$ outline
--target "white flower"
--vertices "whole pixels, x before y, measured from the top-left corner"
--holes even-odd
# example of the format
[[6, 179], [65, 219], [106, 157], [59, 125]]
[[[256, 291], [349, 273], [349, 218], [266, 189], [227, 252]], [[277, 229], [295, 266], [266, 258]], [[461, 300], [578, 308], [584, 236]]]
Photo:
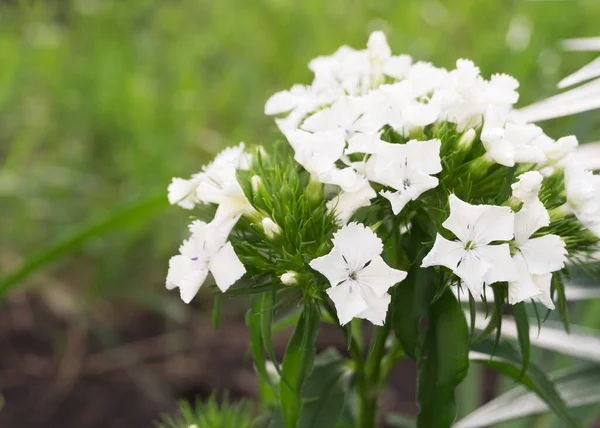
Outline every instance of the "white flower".
[[215, 218], [224, 219], [233, 219], [237, 220], [243, 214], [253, 212], [254, 209], [246, 197], [237, 179], [235, 169], [226, 167], [219, 170], [213, 170], [210, 177], [201, 181], [197, 188], [197, 198], [200, 202], [217, 204], [218, 206]]
[[201, 181], [203, 174], [197, 174], [192, 176], [192, 178], [188, 180], [180, 178], [173, 178], [171, 183], [168, 187], [168, 199], [171, 206], [176, 204], [185, 209], [192, 210], [198, 202], [196, 194], [196, 190], [200, 181]]
[[482, 294], [484, 284], [490, 284], [501, 281], [509, 281], [514, 279], [515, 271], [508, 244], [490, 245], [492, 241], [507, 241], [513, 237], [514, 225], [514, 213], [507, 207], [487, 205], [473, 205], [463, 202], [454, 195], [450, 195], [449, 199], [450, 209], [450, 216], [442, 225], [453, 233], [458, 239], [454, 241], [447, 240], [438, 233], [433, 247], [422, 263], [422, 267], [428, 267], [436, 265], [444, 266], [452, 270], [463, 282], [468, 288], [473, 296], [477, 297]]
[[408, 55], [400, 55], [398, 56], [392, 56], [387, 59], [384, 63], [382, 68], [382, 72], [386, 75], [399, 80], [406, 78], [411, 67], [412, 63], [412, 58]]
[[188, 240], [184, 241], [179, 250], [181, 254], [170, 258], [169, 269], [166, 281], [167, 289], [179, 288], [182, 300], [186, 303], [190, 302], [204, 282], [209, 272], [212, 274], [218, 287], [224, 292], [247, 271], [237, 256], [230, 242], [225, 242], [234, 224], [232, 221], [222, 222], [214, 220], [209, 224], [199, 221], [194, 222], [189, 226], [192, 234]]
[[543, 177], [541, 173], [537, 171], [530, 171], [522, 174], [518, 177], [518, 182], [511, 184], [513, 198], [514, 197], [521, 202], [526, 203], [536, 201], [538, 200], [538, 194], [541, 188]]
[[315, 180], [322, 183], [339, 185], [344, 191], [355, 192], [364, 186], [366, 179], [362, 176], [352, 167], [338, 169], [335, 163], [342, 157], [345, 146], [345, 141], [342, 133], [338, 131], [331, 131], [311, 133], [301, 130], [295, 130], [286, 135], [295, 152], [295, 160], [305, 168], [311, 175], [311, 179]]
[[574, 214], [582, 223], [595, 234], [600, 237], [600, 176], [594, 174], [590, 171], [584, 170], [571, 155], [566, 162], [564, 177], [567, 201], [565, 208]]
[[510, 122], [506, 123], [506, 116], [499, 110], [492, 106], [486, 111], [481, 137], [481, 139], [487, 152], [488, 157], [497, 163], [507, 166], [514, 166], [515, 163], [544, 163], [546, 159], [544, 152], [540, 147], [534, 144], [534, 140], [542, 134], [541, 128], [531, 124], [527, 124], [523, 125]]
[[285, 285], [293, 285], [297, 284], [297, 273], [293, 271], [288, 271], [280, 276], [280, 278], [281, 282]]
[[537, 230], [550, 224], [550, 219], [547, 211], [541, 202], [537, 199], [526, 201], [520, 211], [515, 214], [515, 220], [514, 245], [517, 251], [513, 257], [518, 275], [513, 281], [509, 281], [508, 292], [509, 303], [514, 304], [532, 298], [536, 298], [550, 309], [554, 309], [550, 293], [551, 273], [564, 268], [567, 252], [565, 248], [565, 244], [559, 236], [550, 234], [534, 238], [530, 238]]
[[282, 231], [279, 227], [271, 218], [265, 217], [262, 221], [262, 225], [266, 236], [271, 239], [272, 239]]
[[329, 107], [320, 110], [307, 118], [300, 127], [304, 130], [315, 133], [336, 130], [341, 131], [342, 135], [349, 137], [355, 130], [353, 125], [358, 118], [362, 113], [358, 100], [352, 97], [344, 97], [337, 101]]
[[327, 202], [327, 207], [329, 211], [335, 213], [337, 223], [343, 225], [347, 223], [356, 210], [362, 207], [370, 205], [370, 200], [376, 197], [376, 193], [366, 181], [365, 185], [355, 192], [346, 192], [342, 191], [334, 198]]
[[415, 200], [424, 192], [437, 186], [438, 179], [428, 174], [439, 173], [442, 169], [439, 152], [442, 143], [438, 140], [420, 141], [412, 140], [405, 144], [387, 144], [384, 149], [372, 156], [367, 163], [367, 177], [372, 181], [391, 187], [394, 191], [382, 191], [381, 195], [390, 201], [394, 214], [398, 214], [410, 200]]
[[364, 318], [377, 325], [383, 325], [391, 298], [387, 291], [395, 284], [403, 280], [406, 276], [406, 272], [390, 268], [380, 256], [383, 250], [382, 242], [373, 231], [358, 223], [350, 223], [334, 234], [333, 242], [334, 246], [329, 254], [311, 261], [310, 266], [325, 276], [332, 286], [326, 291], [334, 303], [341, 325], [346, 325], [352, 318]]
[[219, 203], [227, 197], [219, 194], [222, 189], [233, 197], [239, 197], [238, 189], [234, 188], [237, 183], [235, 176], [235, 170], [249, 170], [253, 156], [245, 151], [245, 145], [242, 141], [238, 146], [226, 148], [219, 153], [212, 162], [202, 168], [202, 172], [193, 175], [189, 180], [174, 178], [168, 188], [168, 199], [171, 204], [176, 204], [186, 209], [193, 209], [197, 203]]

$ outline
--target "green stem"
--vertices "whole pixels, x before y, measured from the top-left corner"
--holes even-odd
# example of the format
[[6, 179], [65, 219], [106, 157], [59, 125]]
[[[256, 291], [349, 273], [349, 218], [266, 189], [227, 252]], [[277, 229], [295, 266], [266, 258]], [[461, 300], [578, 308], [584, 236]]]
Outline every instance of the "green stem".
[[378, 404], [379, 396], [385, 385], [380, 382], [382, 362], [385, 352], [385, 345], [389, 334], [391, 322], [387, 319], [383, 326], [376, 328], [371, 343], [365, 366], [364, 383], [359, 387], [358, 420], [358, 427], [363, 428], [372, 428], [377, 426], [378, 418]]

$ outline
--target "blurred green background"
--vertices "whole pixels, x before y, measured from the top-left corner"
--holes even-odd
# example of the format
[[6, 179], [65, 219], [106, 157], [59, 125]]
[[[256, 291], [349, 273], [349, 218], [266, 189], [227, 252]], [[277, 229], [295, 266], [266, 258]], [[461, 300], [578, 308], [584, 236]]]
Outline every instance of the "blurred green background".
[[[0, 2], [0, 271], [3, 278], [21, 278], [0, 307], [3, 343], [12, 345], [13, 323], [33, 330], [27, 334], [46, 343], [42, 354], [56, 363], [69, 353], [69, 324], [76, 323], [95, 339], [85, 348], [100, 351], [168, 328], [187, 319], [189, 309], [163, 287], [168, 261], [187, 232], [187, 212], [166, 205], [166, 188], [172, 176], [190, 176], [223, 147], [242, 142], [267, 144], [277, 135], [272, 119], [263, 115], [264, 101], [276, 91], [312, 79], [306, 63], [314, 56], [331, 53], [342, 43], [362, 49], [371, 30], [384, 29], [394, 53], [404, 53], [451, 68], [457, 58], [468, 57], [481, 67], [484, 77], [496, 72], [510, 73], [521, 82], [519, 107], [554, 94], [557, 81], [595, 58], [593, 53], [564, 53], [559, 48], [560, 39], [600, 35], [600, 2], [596, 0], [563, 1], [485, 0], [426, 1], [290, 0], [5, 0]], [[594, 112], [542, 124], [552, 137], [575, 133], [582, 142], [600, 140], [600, 117]], [[43, 340], [37, 337], [47, 307], [61, 327], [43, 333]], [[211, 311], [209, 292], [195, 306], [200, 314]], [[34, 321], [19, 320], [24, 310]]]

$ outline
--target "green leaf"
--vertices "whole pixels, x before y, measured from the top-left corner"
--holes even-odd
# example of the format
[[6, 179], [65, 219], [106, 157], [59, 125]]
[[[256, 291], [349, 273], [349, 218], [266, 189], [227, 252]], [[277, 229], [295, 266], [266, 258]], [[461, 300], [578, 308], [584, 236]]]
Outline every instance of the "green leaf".
[[503, 316], [502, 318], [503, 309], [507, 291], [507, 286], [503, 284], [496, 284], [492, 287], [494, 296], [494, 310], [496, 329], [496, 337], [495, 341], [494, 348], [498, 345], [501, 337], [502, 326]]
[[432, 242], [436, 232], [432, 227], [432, 223], [428, 221], [427, 213], [419, 212], [414, 221], [410, 233], [404, 234], [399, 238], [401, 247], [410, 264], [407, 270], [408, 274], [406, 279], [397, 285], [392, 291], [391, 317], [393, 330], [405, 353], [412, 359], [416, 360], [420, 338], [419, 327], [420, 321], [427, 313], [437, 291], [437, 277], [434, 268], [420, 268], [422, 260], [426, 253], [423, 247], [423, 242]]
[[471, 361], [486, 365], [512, 378], [538, 395], [554, 412], [554, 413], [571, 427], [577, 427], [580, 425], [573, 416], [567, 406], [558, 393], [554, 384], [546, 376], [543, 371], [533, 364], [530, 363], [527, 373], [523, 375], [521, 367], [523, 363], [517, 351], [508, 342], [501, 342], [496, 346], [489, 339], [472, 347], [475, 352], [470, 353]]
[[351, 373], [344, 360], [336, 350], [331, 349], [317, 357], [312, 373], [307, 379], [302, 390], [302, 401], [303, 405], [300, 415], [298, 428], [328, 427], [334, 427], [339, 419], [349, 387]]
[[569, 322], [569, 316], [564, 284], [562, 276], [560, 274], [552, 275], [552, 281], [557, 297], [557, 304], [559, 311], [560, 317], [564, 325], [565, 329], [568, 333], [570, 329]]
[[395, 287], [392, 292], [392, 325], [395, 334], [406, 354], [413, 359], [417, 358], [417, 350], [419, 343], [419, 324], [422, 317], [427, 314], [428, 309], [436, 291], [436, 277], [435, 272], [432, 268], [424, 269], [418, 265], [413, 268], [409, 269], [408, 274], [406, 279]]
[[274, 349], [272, 341], [272, 324], [276, 293], [274, 289], [272, 292], [267, 292], [262, 295], [261, 310], [260, 316], [261, 334], [264, 346], [268, 353], [269, 357], [273, 363], [275, 368], [281, 377], [281, 372]]
[[520, 346], [523, 365], [522, 370], [523, 376], [527, 371], [530, 359], [530, 329], [528, 316], [524, 303], [521, 302], [512, 306], [512, 311], [516, 322], [518, 337], [518, 341]]
[[247, 324], [250, 336], [250, 346], [258, 374], [261, 379], [270, 384], [270, 379], [266, 367], [266, 361], [264, 353], [261, 326], [261, 314], [263, 310], [262, 305], [262, 295], [255, 294], [250, 298], [250, 308], [246, 315], [246, 324]]
[[[548, 412], [550, 407], [534, 393], [529, 391], [525, 387], [519, 386], [507, 392], [484, 405], [456, 423], [453, 428], [475, 428], [483, 426], [491, 426], [495, 424], [523, 417]], [[596, 403], [600, 403], [600, 365], [595, 365], [571, 370], [561, 371], [550, 376], [561, 396], [570, 408], [582, 406]]]
[[288, 344], [282, 364], [282, 381], [280, 385], [280, 400], [284, 421], [287, 428], [296, 428], [302, 405], [301, 393], [305, 380], [312, 370], [316, 352], [315, 343], [320, 321], [318, 308], [314, 305], [306, 304]]
[[459, 303], [451, 290], [447, 290], [431, 307], [429, 313], [429, 321], [423, 345], [420, 350], [417, 363], [418, 372], [417, 377], [417, 400], [420, 408], [417, 420], [417, 426], [430, 428], [450, 426], [456, 416], [455, 388], [464, 378], [468, 370], [469, 361], [468, 357], [469, 345], [469, 330], [465, 316]]
[[162, 191], [160, 194], [150, 196], [134, 201], [113, 209], [109, 212], [98, 217], [86, 224], [77, 227], [59, 238], [25, 260], [17, 269], [0, 279], [0, 299], [20, 282], [48, 263], [78, 248], [93, 238], [100, 236], [114, 229], [122, 227], [135, 222], [139, 222], [163, 208], [168, 206], [165, 195]]

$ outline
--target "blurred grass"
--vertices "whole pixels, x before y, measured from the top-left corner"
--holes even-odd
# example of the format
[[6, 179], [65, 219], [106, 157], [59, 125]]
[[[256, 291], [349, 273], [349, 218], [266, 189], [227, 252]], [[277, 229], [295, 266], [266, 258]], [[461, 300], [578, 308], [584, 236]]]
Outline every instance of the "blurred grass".
[[[241, 141], [266, 144], [276, 135], [272, 120], [263, 115], [264, 101], [274, 92], [311, 79], [306, 63], [315, 56], [332, 52], [343, 43], [362, 49], [371, 30], [384, 29], [395, 53], [409, 53], [415, 58], [451, 68], [458, 57], [473, 59], [487, 77], [492, 72], [506, 72], [520, 79], [521, 106], [554, 93], [557, 81], [596, 57], [590, 53], [562, 53], [557, 44], [562, 38], [599, 36], [600, 2], [596, 0], [555, 1], [495, 0], [418, 1], [296, 0], [26, 0], [0, 1], [0, 275], [5, 279], [56, 243], [65, 242], [99, 218], [164, 191], [172, 176], [189, 176], [223, 147]], [[44, 277], [22, 277], [28, 286], [50, 287], [48, 278], [68, 284], [71, 290], [87, 300], [129, 299], [145, 306], [151, 296], [178, 299], [162, 289], [168, 261], [186, 233], [186, 211], [174, 208], [117, 229], [107, 227], [63, 249], [60, 261], [44, 268]], [[543, 124], [552, 137], [576, 133], [582, 142], [600, 139], [600, 114], [594, 112]], [[480, 403], [481, 378], [474, 372], [466, 383], [463, 413]], [[586, 322], [599, 324], [597, 305], [583, 312]], [[162, 307], [152, 299], [152, 308]]]

